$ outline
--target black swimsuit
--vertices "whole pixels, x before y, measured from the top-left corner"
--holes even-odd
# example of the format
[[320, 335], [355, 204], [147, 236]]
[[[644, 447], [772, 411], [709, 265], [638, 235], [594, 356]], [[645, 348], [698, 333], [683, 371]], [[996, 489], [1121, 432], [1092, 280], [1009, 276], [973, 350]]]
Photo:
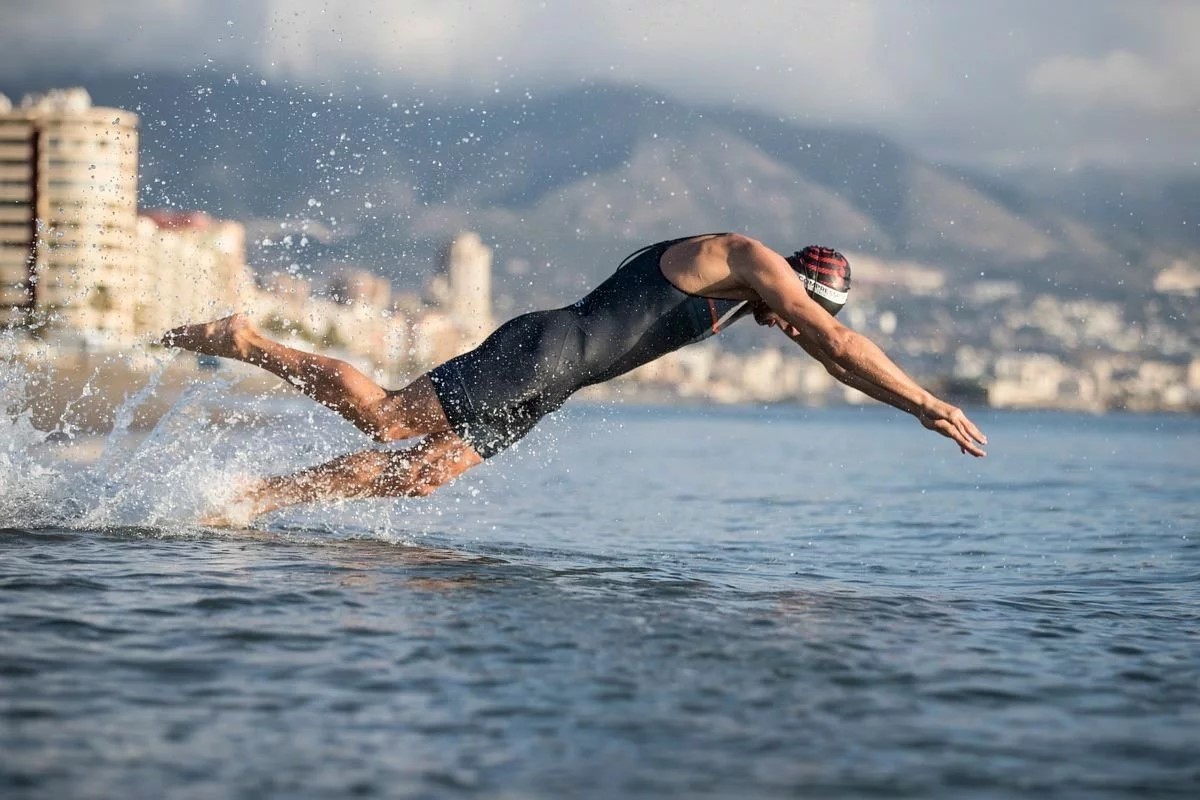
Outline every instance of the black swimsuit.
[[611, 277], [570, 307], [524, 314], [504, 324], [477, 348], [437, 367], [429, 374], [452, 429], [484, 458], [489, 458], [525, 436], [543, 416], [559, 408], [572, 393], [586, 386], [607, 381], [686, 345], [703, 340], [749, 312], [746, 302], [690, 295], [673, 286], [662, 273], [659, 264], [662, 254], [671, 246], [694, 236], [653, 244], [629, 256]]

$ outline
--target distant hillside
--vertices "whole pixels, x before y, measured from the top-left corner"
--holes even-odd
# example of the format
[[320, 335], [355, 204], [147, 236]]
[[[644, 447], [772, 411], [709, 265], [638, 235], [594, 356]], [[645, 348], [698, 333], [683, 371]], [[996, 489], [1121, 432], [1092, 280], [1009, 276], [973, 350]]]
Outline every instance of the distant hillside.
[[[469, 107], [409, 93], [388, 97], [347, 94], [261, 81], [256, 75], [47, 76], [35, 87], [0, 86], [10, 96], [53, 85], [85, 85], [99, 104], [130, 108], [142, 114], [143, 205], [194, 208], [252, 222], [252, 262], [290, 264], [318, 272], [337, 262], [358, 262], [412, 288], [423, 282], [432, 250], [459, 229], [476, 229], [497, 249], [499, 288], [514, 296], [516, 305], [569, 299], [610, 272], [619, 257], [640, 244], [668, 236], [710, 230], [743, 230], [784, 251], [814, 242], [937, 265], [960, 281], [986, 276], [1012, 279], [1049, 291], [1116, 297], [1131, 290], [1126, 262], [1148, 275], [1166, 254], [1200, 248], [1194, 238], [1168, 236], [1141, 217], [1144, 210], [1198, 198], [1196, 182], [1140, 189], [1153, 200], [1121, 214], [1102, 202], [1069, 203], [1073, 180], [1096, 182], [1091, 176], [1070, 176], [1032, 190], [934, 164], [870, 133], [811, 128], [752, 112], [691, 106], [642, 89], [612, 85], [588, 86], [557, 95], [504, 97]], [[281, 244], [286, 232], [298, 233], [306, 220], [308, 237]]]

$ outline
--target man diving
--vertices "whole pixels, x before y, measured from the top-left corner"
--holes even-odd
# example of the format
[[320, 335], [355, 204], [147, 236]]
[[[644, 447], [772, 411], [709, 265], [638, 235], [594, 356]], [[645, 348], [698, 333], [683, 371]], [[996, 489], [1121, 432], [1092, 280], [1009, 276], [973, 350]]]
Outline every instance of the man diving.
[[174, 329], [163, 337], [164, 345], [251, 363], [279, 376], [316, 401], [332, 409], [380, 443], [422, 436], [420, 443], [403, 450], [364, 450], [288, 475], [263, 478], [246, 487], [238, 501], [243, 516], [253, 517], [296, 503], [348, 498], [424, 496], [513, 444], [580, 388], [606, 381], [679, 348], [711, 336], [743, 316], [752, 315], [759, 325], [778, 328], [844, 384], [914, 416], [927, 428], [954, 441], [964, 454], [982, 457], [987, 439], [962, 411], [919, 386], [866, 337], [840, 324], [834, 317], [846, 301], [850, 283], [850, 265], [838, 251], [812, 246], [787, 258], [744, 234], [724, 233], [691, 236], [650, 245], [627, 258], [612, 276], [570, 307], [524, 314], [502, 325], [477, 348], [447, 361], [399, 390], [387, 391], [344, 361], [293, 349], [264, 337], [243, 314]]

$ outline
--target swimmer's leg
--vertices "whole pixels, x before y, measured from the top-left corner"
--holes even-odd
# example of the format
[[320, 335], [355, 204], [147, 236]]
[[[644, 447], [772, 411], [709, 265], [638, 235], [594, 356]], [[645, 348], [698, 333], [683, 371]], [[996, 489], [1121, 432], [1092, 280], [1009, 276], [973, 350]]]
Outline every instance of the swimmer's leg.
[[369, 435], [380, 441], [391, 441], [447, 430], [449, 423], [431, 383], [424, 375], [398, 391], [389, 392], [378, 385], [356, 368], [344, 361], [291, 348], [265, 337], [245, 315], [237, 314], [214, 322], [177, 327], [162, 337], [163, 345], [236, 360], [259, 366], [293, 385], [309, 397], [335, 411]]
[[451, 431], [428, 435], [420, 444], [404, 450], [392, 451], [368, 450], [339, 457], [323, 464], [288, 475], [262, 479], [249, 486], [228, 511], [229, 518], [244, 521], [290, 505], [320, 501], [380, 497], [424, 497], [483, 461], [474, 449]]

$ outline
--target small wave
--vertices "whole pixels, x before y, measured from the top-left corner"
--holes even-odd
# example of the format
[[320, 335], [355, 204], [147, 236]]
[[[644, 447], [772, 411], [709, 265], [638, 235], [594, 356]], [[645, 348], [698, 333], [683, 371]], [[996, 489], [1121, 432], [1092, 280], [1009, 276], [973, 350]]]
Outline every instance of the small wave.
[[0, 578], [0, 591], [8, 592], [29, 591], [41, 591], [102, 592], [108, 590], [108, 585], [102, 582], [75, 576], [67, 576], [55, 578], [44, 578], [28, 576], [18, 576], [10, 578]]

